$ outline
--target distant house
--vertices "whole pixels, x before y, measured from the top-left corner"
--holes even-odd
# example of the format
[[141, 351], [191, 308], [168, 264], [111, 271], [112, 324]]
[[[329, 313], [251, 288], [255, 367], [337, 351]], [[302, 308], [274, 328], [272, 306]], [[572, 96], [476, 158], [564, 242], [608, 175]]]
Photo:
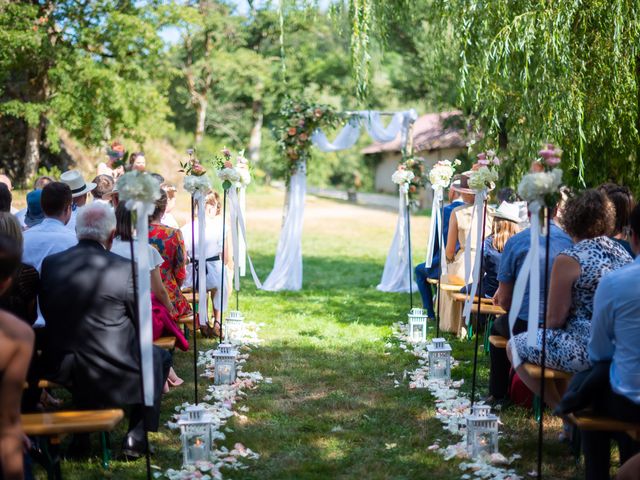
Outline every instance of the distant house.
[[[419, 117], [414, 124], [413, 131], [413, 138], [414, 154], [425, 159], [427, 172], [437, 161], [446, 159], [453, 160], [460, 155], [466, 153], [469, 140], [469, 136], [465, 127], [465, 121], [461, 111], [446, 112], [425, 114]], [[394, 140], [386, 143], [375, 143], [363, 149], [362, 154], [369, 156], [373, 156], [377, 162], [375, 169], [375, 188], [377, 192], [397, 193], [397, 186], [391, 181], [391, 177], [401, 159], [401, 146], [400, 133]], [[431, 200], [431, 189], [428, 188], [421, 196], [421, 206], [423, 207], [429, 204]]]

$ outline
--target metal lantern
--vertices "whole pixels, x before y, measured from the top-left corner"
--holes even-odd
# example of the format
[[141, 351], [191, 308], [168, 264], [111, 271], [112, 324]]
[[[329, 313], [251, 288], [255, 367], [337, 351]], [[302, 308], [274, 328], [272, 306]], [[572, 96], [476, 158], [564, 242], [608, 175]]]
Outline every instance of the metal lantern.
[[429, 361], [429, 377], [433, 380], [440, 380], [449, 381], [451, 377], [451, 347], [444, 338], [434, 338], [431, 343], [427, 345], [427, 349]]
[[409, 334], [410, 341], [421, 342], [426, 342], [427, 332], [427, 323], [428, 317], [426, 309], [412, 308], [408, 314]]
[[227, 316], [224, 323], [224, 338], [229, 341], [235, 338], [239, 333], [244, 320], [244, 316], [239, 310], [233, 310], [228, 312]]
[[193, 465], [199, 462], [210, 460], [210, 454], [212, 447], [212, 430], [213, 420], [211, 415], [200, 405], [193, 405], [186, 408], [185, 412], [177, 422], [181, 430], [181, 434], [183, 453], [183, 466]]
[[237, 353], [232, 344], [228, 343], [221, 343], [213, 353], [214, 365], [214, 384], [218, 385], [227, 384], [233, 384], [236, 379], [236, 359]]
[[491, 413], [491, 407], [487, 405], [480, 405], [476, 404], [472, 408], [471, 414], [467, 416], [467, 448], [470, 455], [473, 458], [477, 457], [482, 454], [490, 454], [498, 452], [498, 424], [499, 418], [495, 415]]

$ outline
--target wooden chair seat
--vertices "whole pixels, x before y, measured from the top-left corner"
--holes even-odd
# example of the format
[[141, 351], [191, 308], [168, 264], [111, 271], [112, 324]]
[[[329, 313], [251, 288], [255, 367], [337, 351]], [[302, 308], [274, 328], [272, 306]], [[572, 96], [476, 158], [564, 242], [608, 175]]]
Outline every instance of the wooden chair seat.
[[497, 348], [501, 349], [505, 349], [507, 345], [508, 339], [504, 337], [497, 335], [491, 335], [490, 334], [489, 339], [490, 344]]
[[568, 417], [571, 422], [577, 426], [580, 430], [595, 431], [626, 432], [632, 439], [636, 441], [640, 440], [640, 424], [627, 422], [605, 417], [592, 416], [584, 414], [570, 414]]
[[104, 410], [68, 411], [63, 411], [48, 413], [33, 413], [21, 415], [23, 429], [26, 434], [32, 436], [59, 436], [68, 434], [79, 433], [105, 432], [112, 431], [123, 418], [125, 413], [120, 409], [106, 409]]
[[[562, 380], [570, 380], [574, 374], [557, 370], [546, 367], [545, 370], [545, 379]], [[527, 373], [529, 375], [534, 378], [541, 378], [542, 370], [540, 366], [528, 363], [523, 363], [522, 365]]]
[[[452, 293], [452, 297], [457, 301], [466, 302], [466, 301], [469, 297], [469, 295], [459, 292], [455, 293]], [[481, 301], [482, 304], [493, 305], [493, 300], [490, 298], [482, 298]], [[474, 297], [474, 303], [477, 304], [478, 300], [478, 296]]]
[[175, 336], [169, 336], [165, 337], [160, 337], [152, 343], [156, 346], [166, 350], [172, 350], [175, 348], [176, 338]]
[[[495, 305], [487, 303], [480, 303], [480, 314], [485, 315], [490, 315], [495, 316], [504, 315], [507, 313], [502, 307]], [[465, 303], [467, 296], [464, 294], [454, 294], [454, 300], [461, 303]], [[478, 304], [474, 302], [471, 312], [472, 314], [476, 314], [478, 311]]]

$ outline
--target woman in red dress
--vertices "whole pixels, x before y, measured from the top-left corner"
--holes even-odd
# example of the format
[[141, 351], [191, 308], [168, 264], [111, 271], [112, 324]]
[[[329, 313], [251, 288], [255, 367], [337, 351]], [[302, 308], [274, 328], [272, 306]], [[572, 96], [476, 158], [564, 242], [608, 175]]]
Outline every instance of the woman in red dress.
[[161, 219], [165, 212], [167, 204], [167, 194], [161, 190], [161, 198], [156, 202], [154, 211], [149, 221], [149, 240], [151, 245], [158, 250], [164, 261], [160, 267], [160, 271], [163, 282], [175, 309], [180, 317], [191, 313], [190, 305], [180, 288], [186, 277], [187, 254], [181, 231], [161, 224]]

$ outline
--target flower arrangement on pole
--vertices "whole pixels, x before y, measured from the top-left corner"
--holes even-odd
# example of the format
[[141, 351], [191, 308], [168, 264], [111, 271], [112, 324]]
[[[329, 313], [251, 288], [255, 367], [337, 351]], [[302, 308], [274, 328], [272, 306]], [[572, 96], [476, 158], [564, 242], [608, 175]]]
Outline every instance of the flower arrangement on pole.
[[559, 189], [562, 184], [562, 178], [563, 172], [558, 166], [561, 161], [562, 151], [549, 142], [538, 153], [541, 157], [532, 163], [532, 172], [524, 175], [518, 187], [518, 193], [522, 199], [530, 203], [536, 202], [542, 207], [555, 207], [559, 198]]
[[498, 168], [501, 164], [501, 160], [498, 158], [493, 150], [489, 150], [486, 152], [482, 152], [477, 155], [477, 162], [472, 168], [468, 183], [470, 188], [478, 192], [482, 192], [495, 188], [495, 184], [499, 178], [499, 173]]
[[411, 181], [415, 178], [415, 174], [411, 170], [407, 169], [405, 165], [400, 164], [395, 172], [393, 173], [391, 178], [392, 182], [398, 185], [400, 189], [400, 191], [408, 195], [410, 187]]
[[461, 161], [456, 158], [453, 162], [449, 160], [443, 160], [436, 162], [430, 171], [428, 177], [433, 189], [435, 190], [439, 188], [444, 189], [448, 188], [457, 167], [461, 165]]

